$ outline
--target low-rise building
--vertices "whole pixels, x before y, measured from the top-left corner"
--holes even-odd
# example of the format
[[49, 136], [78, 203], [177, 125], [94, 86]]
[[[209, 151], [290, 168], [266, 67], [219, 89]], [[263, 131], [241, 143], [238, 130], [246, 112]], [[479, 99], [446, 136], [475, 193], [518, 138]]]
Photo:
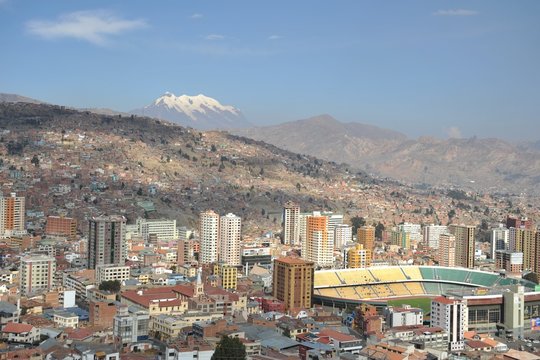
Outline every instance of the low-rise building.
[[101, 326], [107, 328], [113, 327], [114, 322], [114, 318], [117, 312], [117, 307], [114, 302], [94, 301], [89, 301], [89, 322], [91, 326]]
[[64, 328], [77, 328], [79, 323], [79, 317], [75, 314], [71, 312], [67, 311], [55, 311], [53, 315], [53, 321], [57, 327]]
[[142, 310], [136, 307], [132, 307], [125, 305], [120, 305], [117, 310], [117, 313], [114, 318], [113, 333], [119, 339], [122, 344], [128, 344], [148, 339], [150, 317], [148, 311]]
[[122, 282], [130, 279], [130, 267], [128, 266], [102, 265], [104, 266], [98, 266], [96, 272], [96, 283], [100, 284], [105, 281], [114, 281], [116, 280]]
[[206, 360], [211, 360], [212, 356], [214, 353], [214, 347], [207, 342], [203, 340], [197, 340], [190, 337], [186, 340], [178, 341], [174, 343], [167, 346], [165, 354], [163, 360], [185, 360], [189, 359]]
[[404, 305], [401, 307], [386, 307], [384, 313], [385, 317], [387, 326], [390, 328], [401, 326], [422, 325], [423, 323], [423, 313], [422, 309], [418, 308], [414, 308], [409, 305]]
[[33, 344], [39, 342], [40, 338], [40, 333], [39, 329], [29, 324], [17, 323], [13, 322], [9, 322], [2, 328], [2, 338], [7, 341], [10, 342], [28, 344]]

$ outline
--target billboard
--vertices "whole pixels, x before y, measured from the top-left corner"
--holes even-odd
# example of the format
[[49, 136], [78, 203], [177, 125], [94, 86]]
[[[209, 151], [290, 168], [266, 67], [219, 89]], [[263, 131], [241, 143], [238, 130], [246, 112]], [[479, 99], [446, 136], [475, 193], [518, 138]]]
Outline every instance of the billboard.
[[531, 320], [531, 330], [540, 330], [540, 318], [534, 318], [532, 319]]

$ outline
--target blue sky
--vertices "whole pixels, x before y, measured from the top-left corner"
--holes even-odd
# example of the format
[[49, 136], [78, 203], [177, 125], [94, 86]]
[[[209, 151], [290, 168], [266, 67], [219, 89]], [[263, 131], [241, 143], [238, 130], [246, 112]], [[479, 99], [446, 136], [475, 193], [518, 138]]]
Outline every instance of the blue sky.
[[42, 1], [0, 0], [0, 92], [16, 93], [54, 103], [80, 107], [105, 107], [125, 111], [145, 105], [166, 91], [192, 95], [203, 93], [242, 110], [248, 119], [259, 124], [277, 123], [327, 113], [342, 121], [358, 121], [401, 131], [414, 138], [421, 135], [499, 137], [514, 140], [539, 140], [540, 121], [540, 1], [234, 1]]

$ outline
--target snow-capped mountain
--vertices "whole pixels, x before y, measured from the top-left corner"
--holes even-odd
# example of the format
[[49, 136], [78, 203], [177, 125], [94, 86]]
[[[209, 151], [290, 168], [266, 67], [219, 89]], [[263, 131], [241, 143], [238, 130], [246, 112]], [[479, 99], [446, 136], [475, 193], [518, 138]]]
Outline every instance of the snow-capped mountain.
[[142, 108], [131, 111], [132, 114], [158, 118], [171, 121], [179, 124], [203, 130], [214, 129], [225, 129], [246, 127], [250, 125], [239, 110], [232, 106], [228, 105], [223, 105], [214, 99], [201, 94], [194, 96], [185, 95], [177, 96], [167, 91], [165, 94], [155, 100], [153, 103]]

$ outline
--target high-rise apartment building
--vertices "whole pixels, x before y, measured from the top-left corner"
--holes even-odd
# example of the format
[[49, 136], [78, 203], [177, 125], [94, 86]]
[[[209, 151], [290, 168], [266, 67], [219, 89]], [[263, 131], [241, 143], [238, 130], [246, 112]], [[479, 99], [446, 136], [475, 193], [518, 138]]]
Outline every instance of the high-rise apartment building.
[[217, 262], [219, 253], [219, 224], [220, 216], [212, 210], [208, 210], [208, 211], [201, 213], [199, 219], [199, 225], [200, 247], [199, 260], [201, 264], [207, 264]]
[[394, 245], [401, 247], [403, 249], [410, 249], [411, 247], [411, 237], [410, 239], [411, 234], [407, 232], [403, 231], [392, 231], [390, 237], [391, 244]]
[[526, 235], [523, 239], [522, 245], [523, 259], [523, 269], [532, 271], [540, 275], [540, 233], [536, 231], [532, 231], [526, 230]]
[[287, 257], [274, 260], [273, 285], [273, 296], [284, 303], [287, 310], [310, 308], [312, 300], [314, 273], [314, 266], [313, 262], [306, 261], [296, 258]]
[[343, 223], [343, 215], [341, 214], [335, 214], [332, 212], [322, 212], [321, 215], [329, 217], [328, 218], [328, 223], [327, 227], [328, 237], [331, 242], [335, 245], [335, 231], [336, 227], [342, 225]]
[[439, 238], [441, 234], [448, 233], [448, 227], [443, 225], [429, 225], [424, 227], [423, 232], [423, 238], [424, 244], [433, 249], [438, 249], [439, 245]]
[[350, 225], [344, 224], [340, 224], [335, 226], [334, 231], [334, 248], [339, 250], [343, 248], [346, 244], [352, 241], [352, 228]]
[[183, 265], [191, 263], [194, 259], [194, 241], [192, 240], [185, 240], [181, 239], [178, 241], [177, 256], [177, 262], [178, 266], [183, 266]]
[[455, 236], [456, 247], [456, 261], [455, 265], [467, 268], [474, 268], [475, 238], [475, 226], [457, 225], [449, 225], [449, 231], [450, 233]]
[[503, 224], [500, 224], [498, 228], [492, 229], [490, 234], [491, 250], [491, 259], [495, 259], [497, 251], [509, 250], [509, 229], [505, 228]]
[[456, 240], [454, 235], [448, 234], [441, 234], [439, 238], [438, 258], [440, 266], [450, 267], [454, 267], [456, 264]]
[[127, 254], [127, 248], [125, 238], [126, 217], [115, 215], [103, 216], [94, 217], [89, 220], [88, 245], [88, 269], [96, 269], [100, 266], [107, 265], [115, 265], [119, 266], [124, 265]]
[[373, 256], [375, 240], [375, 228], [372, 226], [363, 226], [358, 228], [357, 233], [357, 240], [359, 244], [363, 245], [364, 249], [370, 250]]
[[37, 254], [39, 255], [29, 255], [21, 258], [20, 267], [20, 292], [25, 295], [51, 290], [54, 286], [54, 280], [56, 269], [56, 261], [54, 257], [45, 255]]
[[284, 244], [293, 245], [297, 245], [300, 243], [299, 222], [300, 207], [296, 204], [290, 201], [284, 205], [283, 214], [283, 240]]
[[371, 266], [372, 256], [370, 249], [364, 249], [363, 244], [357, 244], [356, 246], [349, 249], [347, 253], [347, 268], [366, 268]]
[[224, 216], [221, 216], [219, 226], [220, 229], [219, 234], [219, 261], [228, 265], [235, 266], [241, 265], [241, 256], [240, 252], [241, 238], [241, 218], [231, 213]]
[[467, 301], [463, 299], [459, 299], [449, 296], [441, 296], [431, 300], [431, 327], [440, 327], [448, 334], [449, 348], [450, 351], [456, 351], [463, 350], [465, 346], [464, 339], [464, 334], [468, 329], [468, 314]]
[[306, 236], [305, 247], [305, 252], [302, 252], [302, 257], [306, 260], [310, 261], [321, 267], [328, 267], [333, 266], [334, 259], [333, 256], [334, 247], [333, 240], [328, 238], [328, 222], [329, 218], [326, 216], [307, 216]]
[[409, 234], [409, 239], [410, 237], [411, 242], [416, 244], [422, 240], [421, 224], [416, 224], [405, 222], [396, 226], [399, 232], [405, 232]]
[[45, 229], [45, 234], [55, 236], [60, 236], [65, 237], [72, 241], [76, 240], [77, 230], [77, 220], [73, 218], [61, 216], [48, 216]]
[[0, 238], [4, 238], [25, 233], [25, 198], [16, 195], [16, 193], [12, 193], [8, 196], [2, 196], [0, 199]]

